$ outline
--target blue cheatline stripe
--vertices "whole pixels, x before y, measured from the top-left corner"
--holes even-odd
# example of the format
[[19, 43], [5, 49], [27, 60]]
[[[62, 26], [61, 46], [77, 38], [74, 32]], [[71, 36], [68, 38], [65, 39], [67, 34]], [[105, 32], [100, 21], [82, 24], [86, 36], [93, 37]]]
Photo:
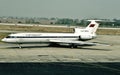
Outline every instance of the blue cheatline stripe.
[[9, 37], [5, 37], [8, 38], [79, 38], [79, 36], [7, 36]]

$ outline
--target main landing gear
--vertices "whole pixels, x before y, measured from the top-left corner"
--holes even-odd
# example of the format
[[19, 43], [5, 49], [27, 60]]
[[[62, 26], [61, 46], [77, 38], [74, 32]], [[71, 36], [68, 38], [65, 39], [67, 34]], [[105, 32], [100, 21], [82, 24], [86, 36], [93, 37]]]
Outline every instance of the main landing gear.
[[74, 44], [70, 44], [70, 48], [77, 48], [77, 45]]

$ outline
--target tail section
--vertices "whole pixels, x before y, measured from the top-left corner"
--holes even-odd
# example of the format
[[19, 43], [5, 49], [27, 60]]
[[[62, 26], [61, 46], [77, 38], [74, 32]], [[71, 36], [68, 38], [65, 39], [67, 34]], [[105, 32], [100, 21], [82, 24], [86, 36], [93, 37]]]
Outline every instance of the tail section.
[[77, 34], [83, 33], [87, 33], [94, 34], [99, 26], [99, 22], [98, 24], [97, 22], [102, 20], [87, 20], [91, 22], [90, 23], [85, 29], [75, 28], [75, 33], [79, 33]]
[[96, 22], [100, 21], [102, 20], [87, 20], [91, 22], [86, 28], [86, 30], [87, 30], [92, 34], [94, 34], [98, 28], [99, 27], [99, 23]]

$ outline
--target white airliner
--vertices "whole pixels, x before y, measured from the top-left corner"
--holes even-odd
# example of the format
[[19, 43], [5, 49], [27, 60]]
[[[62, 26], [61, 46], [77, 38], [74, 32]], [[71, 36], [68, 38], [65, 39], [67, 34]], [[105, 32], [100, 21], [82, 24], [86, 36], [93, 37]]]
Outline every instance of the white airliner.
[[100, 45], [96, 43], [85, 42], [85, 41], [93, 39], [96, 37], [96, 31], [99, 25], [100, 24], [96, 22], [100, 20], [87, 20], [90, 21], [90, 23], [85, 29], [75, 28], [74, 31], [75, 29], [74, 33], [21, 33], [11, 34], [7, 36], [8, 37], [2, 39], [3, 42], [10, 43], [18, 44], [19, 46], [19, 48], [21, 48], [20, 44], [31, 43], [39, 43], [44, 42], [48, 43], [59, 44], [64, 43], [62, 44], [67, 44], [72, 48], [79, 46], [81, 46], [85, 45], [89, 46]]

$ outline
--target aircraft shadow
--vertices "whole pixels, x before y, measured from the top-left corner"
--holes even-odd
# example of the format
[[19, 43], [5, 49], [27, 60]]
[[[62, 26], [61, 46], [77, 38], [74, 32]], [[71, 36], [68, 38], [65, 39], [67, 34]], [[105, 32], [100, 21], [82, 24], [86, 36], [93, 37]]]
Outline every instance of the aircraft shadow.
[[[112, 51], [110, 49], [106, 49], [100, 48], [102, 49], [97, 48], [93, 48], [86, 46], [79, 46], [76, 48], [71, 48], [70, 46], [66, 45], [57, 45], [53, 46], [52, 44], [52, 46], [48, 44], [49, 45], [45, 45], [39, 46], [41, 45], [36, 45], [30, 46], [32, 45], [28, 46], [22, 46], [21, 50], [22, 49], [34, 48], [38, 49], [36, 48], [53, 48], [51, 47], [60, 48], [65, 48], [74, 49], [78, 49], [81, 50], [79, 49], [90, 50], [95, 50], [108, 51]], [[17, 46], [13, 46], [15, 47], [6, 47], [9, 49], [21, 49]]]
[[[22, 46], [21, 49], [32, 48], [41, 48], [50, 47], [48, 46]], [[16, 46], [14, 47], [8, 47], [6, 48], [13, 49], [20, 49], [20, 48]]]
[[81, 49], [90, 50], [96, 50], [107, 51], [112, 51], [109, 49], [104, 49], [100, 48], [102, 49], [94, 48], [92, 48], [88, 47], [90, 48], [83, 47], [81, 47], [77, 49]]

